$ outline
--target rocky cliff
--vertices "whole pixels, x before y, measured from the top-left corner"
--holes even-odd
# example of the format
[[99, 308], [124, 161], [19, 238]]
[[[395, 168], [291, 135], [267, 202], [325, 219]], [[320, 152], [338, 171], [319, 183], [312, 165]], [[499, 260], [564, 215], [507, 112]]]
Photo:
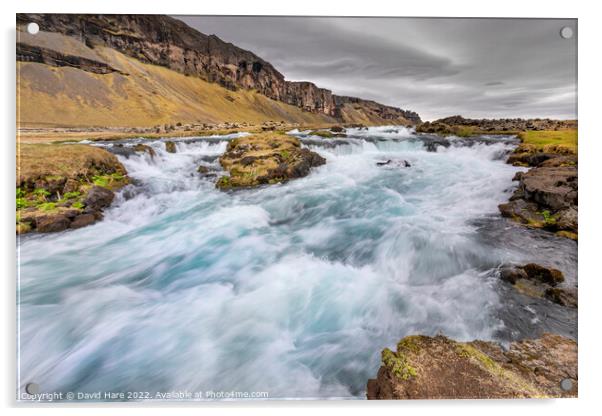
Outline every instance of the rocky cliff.
[[[91, 48], [102, 46], [111, 48], [145, 63], [163, 66], [183, 74], [195, 76], [234, 91], [238, 89], [254, 90], [272, 99], [292, 105], [309, 112], [327, 115], [344, 122], [357, 121], [358, 117], [349, 117], [354, 112], [360, 111], [364, 120], [378, 118], [401, 124], [415, 124], [420, 122], [419, 114], [352, 97], [338, 97], [329, 90], [320, 88], [310, 82], [290, 82], [270, 64], [251, 52], [244, 50], [213, 35], [206, 35], [171, 17], [159, 15], [89, 15], [67, 14], [17, 14], [17, 25], [37, 22], [42, 31], [55, 32], [75, 38]], [[49, 53], [43, 54], [17, 42], [18, 59], [57, 64], [63, 61], [48, 58]]]

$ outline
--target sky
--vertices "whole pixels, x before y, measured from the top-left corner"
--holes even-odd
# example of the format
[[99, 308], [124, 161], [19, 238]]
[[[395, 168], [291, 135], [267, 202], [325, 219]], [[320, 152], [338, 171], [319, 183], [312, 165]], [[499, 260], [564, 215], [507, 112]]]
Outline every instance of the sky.
[[[356, 96], [418, 112], [424, 121], [458, 114], [473, 118], [503, 118], [507, 117], [575, 119], [577, 94], [577, 20], [533, 19], [468, 19], [293, 17], [178, 16], [174, 16], [205, 34], [215, 34], [223, 40], [253, 52], [270, 63], [290, 81], [310, 81], [339, 95]], [[574, 36], [567, 40], [560, 36], [561, 29], [567, 26], [573, 29]]]

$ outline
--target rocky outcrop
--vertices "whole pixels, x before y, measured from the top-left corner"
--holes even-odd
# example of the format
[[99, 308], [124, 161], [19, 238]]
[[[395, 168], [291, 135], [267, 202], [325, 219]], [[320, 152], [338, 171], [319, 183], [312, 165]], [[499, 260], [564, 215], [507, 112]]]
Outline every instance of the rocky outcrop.
[[576, 120], [570, 120], [532, 119], [522, 119], [518, 118], [510, 119], [468, 119], [458, 115], [420, 124], [417, 128], [417, 132], [438, 134], [443, 135], [455, 135], [466, 136], [475, 134], [514, 133], [533, 130], [538, 131], [549, 130], [572, 129], [576, 128]]
[[57, 32], [80, 40], [90, 47], [97, 45], [107, 46], [143, 62], [163, 66], [187, 75], [197, 76], [207, 81], [217, 83], [226, 88], [233, 90], [240, 88], [257, 91], [270, 98], [299, 107], [310, 112], [325, 114], [345, 122], [351, 121], [344, 110], [346, 106], [357, 106], [363, 118], [370, 120], [377, 116], [398, 124], [414, 124], [421, 121], [416, 113], [357, 98], [336, 96], [329, 90], [318, 87], [310, 82], [290, 82], [269, 63], [254, 54], [223, 41], [214, 35], [206, 35], [195, 30], [177, 19], [160, 15], [95, 15], [73, 14], [17, 14], [17, 24], [22, 25], [32, 22], [38, 23], [42, 31]]
[[111, 66], [104, 62], [75, 55], [64, 54], [54, 50], [28, 44], [17, 42], [16, 48], [17, 60], [27, 62], [36, 62], [58, 67], [67, 66], [98, 74], [106, 74], [116, 72], [124, 74], [123, 72]]
[[560, 283], [564, 282], [564, 274], [559, 270], [542, 266], [534, 263], [530, 263], [522, 266], [514, 265], [505, 265], [500, 268], [499, 273], [499, 277], [521, 293], [528, 296], [539, 298], [545, 298], [557, 304], [563, 306], [576, 308], [578, 304], [577, 297], [577, 290], [573, 288], [560, 287]]
[[54, 232], [86, 226], [102, 218], [104, 209], [111, 205], [114, 198], [114, 191], [129, 183], [125, 169], [115, 156], [98, 147], [79, 145], [21, 145], [18, 163], [16, 194], [16, 230], [20, 234], [32, 231], [45, 232]]
[[367, 386], [367, 399], [491, 399], [516, 398], [576, 397], [578, 388], [577, 342], [558, 335], [544, 334], [541, 338], [511, 343], [509, 349], [503, 349], [499, 344], [484, 341], [458, 342], [443, 336], [408, 336], [398, 343], [396, 353], [387, 348], [382, 351], [382, 364], [375, 379], [369, 380]]
[[559, 232], [564, 236], [576, 238], [578, 230], [578, 172], [576, 166], [563, 166], [555, 167], [541, 166], [532, 169], [515, 177], [519, 182], [518, 187], [508, 203], [502, 204], [498, 207], [503, 216], [516, 220], [524, 224], [537, 228], [542, 228], [552, 231]]
[[230, 175], [220, 177], [216, 185], [220, 189], [228, 189], [246, 187], [251, 187], [264, 184], [274, 184], [309, 175], [310, 169], [324, 164], [326, 160], [316, 153], [305, 148], [301, 148], [301, 144], [297, 138], [283, 134], [275, 133], [263, 133], [232, 140], [228, 145], [227, 150], [220, 158], [220, 164]]

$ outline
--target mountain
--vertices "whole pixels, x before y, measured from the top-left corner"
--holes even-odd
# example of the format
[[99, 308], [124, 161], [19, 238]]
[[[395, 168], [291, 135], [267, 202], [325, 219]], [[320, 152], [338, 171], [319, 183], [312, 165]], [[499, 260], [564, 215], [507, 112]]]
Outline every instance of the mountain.
[[[158, 15], [17, 14], [18, 35], [17, 39], [18, 81], [21, 108], [20, 121], [25, 124], [82, 125], [149, 125], [167, 122], [190, 121], [206, 122], [283, 120], [289, 122], [312, 123], [417, 124], [420, 120], [419, 114], [359, 98], [339, 96], [310, 82], [290, 82], [269, 63], [251, 52], [223, 41], [214, 35], [206, 35], [171, 17]], [[37, 22], [41, 30], [35, 36], [25, 32], [25, 24]]]

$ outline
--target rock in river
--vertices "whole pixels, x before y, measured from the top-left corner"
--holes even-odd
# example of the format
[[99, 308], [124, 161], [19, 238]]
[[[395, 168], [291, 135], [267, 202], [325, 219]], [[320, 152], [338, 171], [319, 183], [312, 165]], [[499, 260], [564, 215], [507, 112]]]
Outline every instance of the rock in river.
[[309, 174], [311, 168], [323, 165], [327, 161], [317, 153], [302, 147], [298, 139], [289, 135], [268, 132], [234, 139], [228, 145], [227, 150], [220, 158], [220, 165], [229, 172], [229, 176], [222, 176], [215, 185], [222, 189], [245, 187], [251, 187], [263, 184], [272, 184], [287, 181], [291, 179], [303, 177]]

